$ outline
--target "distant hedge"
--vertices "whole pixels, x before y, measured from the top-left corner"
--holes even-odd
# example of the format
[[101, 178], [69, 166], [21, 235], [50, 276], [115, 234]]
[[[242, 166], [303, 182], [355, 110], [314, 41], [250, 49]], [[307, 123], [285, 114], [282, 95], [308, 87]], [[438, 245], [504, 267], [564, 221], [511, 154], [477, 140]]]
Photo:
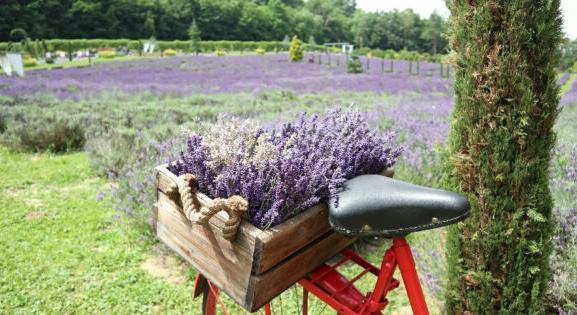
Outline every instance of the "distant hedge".
[[[111, 40], [99, 39], [52, 39], [43, 41], [45, 48], [49, 51], [76, 51], [84, 49], [117, 48], [125, 47], [131, 50], [141, 50], [146, 40], [115, 39]], [[258, 48], [262, 48], [266, 51], [274, 51], [289, 50], [287, 44], [281, 41], [224, 41], [201, 41], [199, 44], [200, 50], [204, 52], [212, 52], [218, 49], [233, 51], [253, 51]], [[167, 49], [180, 50], [187, 52], [192, 52], [191, 41], [176, 40], [174, 41], [156, 41], [158, 48], [163, 51]], [[16, 43], [0, 42], [0, 51], [22, 51], [21, 43]], [[322, 45], [314, 45], [304, 44], [305, 50], [314, 51], [325, 51], [326, 47]]]

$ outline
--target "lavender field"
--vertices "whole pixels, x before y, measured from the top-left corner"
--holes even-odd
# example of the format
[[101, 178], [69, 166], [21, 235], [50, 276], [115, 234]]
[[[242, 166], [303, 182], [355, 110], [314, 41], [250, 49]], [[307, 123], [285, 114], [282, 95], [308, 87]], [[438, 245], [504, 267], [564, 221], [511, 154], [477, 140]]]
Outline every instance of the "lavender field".
[[[405, 148], [395, 173], [398, 178], [415, 183], [438, 187], [443, 176], [441, 162], [453, 107], [452, 78], [441, 78], [438, 64], [421, 62], [419, 75], [409, 74], [409, 61], [393, 60], [393, 72], [388, 72], [391, 60], [363, 59], [365, 72], [361, 74], [347, 74], [344, 56], [332, 55], [330, 62], [325, 54], [319, 65], [317, 55], [305, 55], [304, 63], [288, 63], [286, 54], [271, 54], [263, 56], [194, 56], [105, 63], [85, 68], [29, 71], [24, 79], [0, 76], [0, 144], [7, 148], [53, 151], [61, 142], [62, 152], [86, 151], [93, 171], [109, 181], [111, 189], [102, 188], [99, 198], [109, 198], [119, 221], [131, 221], [136, 231], [144, 231], [153, 199], [150, 188], [152, 167], [182, 150], [182, 143], [176, 138], [182, 127], [195, 130], [200, 122], [214, 120], [221, 113], [257, 119], [271, 125], [302, 112], [324, 112], [329, 108], [353, 106], [363, 111], [373, 127], [395, 131], [398, 143]], [[555, 221], [554, 251], [551, 259], [555, 279], [549, 285], [549, 304], [566, 313], [577, 312], [577, 202], [574, 197], [577, 192], [577, 83], [574, 75], [562, 74], [557, 84], [564, 87], [561, 99], [561, 112], [557, 123], [558, 143], [551, 168], [551, 188], [555, 197]], [[446, 270], [444, 255], [445, 232], [440, 230], [419, 233], [413, 236], [414, 249], [429, 299], [437, 311], [441, 312]], [[367, 240], [372, 246], [385, 247], [384, 240]], [[290, 290], [285, 293], [288, 299], [294, 298], [296, 291]], [[376, 263], [380, 258], [378, 254], [369, 254]], [[403, 312], [402, 306], [395, 311]]]
[[[331, 93], [344, 91], [394, 93], [412, 92], [427, 93], [448, 93], [452, 82], [439, 77], [439, 65], [423, 62], [420, 68], [423, 75], [419, 80], [407, 80], [409, 62], [402, 60], [394, 60], [393, 72], [384, 76], [380, 58], [363, 59], [363, 63], [368, 69], [365, 73], [354, 76], [346, 74], [345, 55], [332, 55], [331, 60], [332, 67], [327, 65], [328, 59], [327, 55], [320, 55], [325, 66], [318, 65], [316, 55], [305, 56], [305, 60], [312, 57], [316, 63], [289, 63], [286, 53], [262, 56], [232, 56], [224, 58], [213, 56], [177, 57], [162, 59], [145, 59], [138, 61], [99, 64], [88, 68], [62, 69], [29, 72], [26, 78], [16, 78], [0, 77], [0, 94], [13, 97], [23, 97], [52, 95], [60, 99], [95, 97], [111, 94], [150, 94], [156, 96], [166, 96], [179, 97], [203, 94], [235, 93], [242, 92], [257, 94], [264, 91], [289, 90], [295, 93]], [[389, 70], [390, 60], [385, 60], [385, 70]]]

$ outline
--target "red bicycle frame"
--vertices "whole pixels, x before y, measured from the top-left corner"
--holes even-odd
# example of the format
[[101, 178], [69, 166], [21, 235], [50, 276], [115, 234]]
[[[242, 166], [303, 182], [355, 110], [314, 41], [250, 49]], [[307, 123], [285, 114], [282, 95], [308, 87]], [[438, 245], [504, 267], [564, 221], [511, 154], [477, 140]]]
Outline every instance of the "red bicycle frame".
[[[399, 286], [400, 282], [392, 277], [397, 266], [400, 270], [413, 313], [419, 315], [429, 313], [416, 270], [414, 261], [410, 247], [404, 238], [395, 238], [391, 247], [385, 252], [380, 269], [375, 267], [351, 250], [345, 249], [341, 253], [345, 258], [332, 266], [322, 265], [298, 282], [304, 289], [303, 314], [307, 314], [308, 308], [307, 297], [309, 291], [329, 305], [340, 314], [352, 315], [371, 314], [380, 314], [388, 303], [387, 293]], [[374, 290], [363, 296], [354, 286], [354, 282], [369, 272], [378, 277]], [[360, 274], [349, 280], [340, 274], [336, 269], [347, 261], [352, 261], [364, 269]]]
[[[371, 315], [380, 314], [389, 302], [386, 297], [389, 292], [399, 286], [400, 282], [393, 277], [395, 270], [399, 267], [405, 288], [414, 314], [419, 315], [429, 315], [428, 310], [416, 270], [414, 261], [410, 247], [403, 237], [393, 239], [393, 245], [385, 252], [380, 269], [374, 266], [350, 249], [345, 249], [340, 252], [345, 257], [333, 265], [323, 264], [298, 282], [303, 288], [303, 302], [302, 309], [304, 315], [308, 314], [308, 293], [310, 292], [341, 314], [346, 315]], [[354, 286], [355, 282], [367, 273], [371, 273], [377, 277], [374, 290], [364, 295]], [[224, 313], [227, 314], [223, 304], [217, 299], [218, 289], [208, 282], [209, 290], [206, 305], [207, 314], [215, 314], [216, 303], [220, 303]], [[336, 270], [347, 262], [353, 262], [364, 269], [361, 273], [349, 280]], [[199, 273], [195, 286], [195, 293], [201, 285]], [[270, 304], [266, 304], [265, 309], [265, 315], [271, 314]]]

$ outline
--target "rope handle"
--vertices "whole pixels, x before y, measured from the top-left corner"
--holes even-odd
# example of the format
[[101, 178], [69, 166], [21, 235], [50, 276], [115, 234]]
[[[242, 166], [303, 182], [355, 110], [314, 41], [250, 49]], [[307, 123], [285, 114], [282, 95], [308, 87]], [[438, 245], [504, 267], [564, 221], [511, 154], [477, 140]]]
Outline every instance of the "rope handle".
[[[177, 177], [177, 189], [181, 199], [185, 216], [191, 223], [203, 225], [207, 225], [211, 217], [221, 211], [227, 212], [229, 217], [222, 229], [223, 237], [230, 241], [234, 240], [241, 222], [242, 215], [248, 210], [248, 202], [240, 196], [235, 195], [225, 199], [221, 198], [212, 199], [200, 194], [196, 190], [196, 179], [194, 175], [190, 174], [185, 174]], [[176, 189], [172, 189], [172, 196], [176, 195]]]

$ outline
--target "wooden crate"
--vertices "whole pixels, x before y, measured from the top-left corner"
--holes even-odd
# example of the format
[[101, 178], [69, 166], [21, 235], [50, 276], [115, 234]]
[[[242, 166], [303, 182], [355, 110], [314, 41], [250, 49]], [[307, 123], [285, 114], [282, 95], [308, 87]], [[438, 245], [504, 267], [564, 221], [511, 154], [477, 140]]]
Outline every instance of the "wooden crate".
[[153, 224], [156, 236], [165, 244], [190, 263], [201, 273], [246, 310], [254, 312], [302, 278], [322, 263], [356, 240], [333, 232], [328, 221], [328, 210], [326, 205], [319, 205], [305, 211], [283, 223], [263, 231], [243, 219], [235, 239], [231, 242], [223, 238], [221, 228], [228, 218], [226, 212], [220, 212], [211, 218], [207, 226], [191, 224], [184, 215], [179, 196], [173, 192], [177, 177], [163, 165], [156, 168], [155, 178], [157, 203], [153, 218]]

